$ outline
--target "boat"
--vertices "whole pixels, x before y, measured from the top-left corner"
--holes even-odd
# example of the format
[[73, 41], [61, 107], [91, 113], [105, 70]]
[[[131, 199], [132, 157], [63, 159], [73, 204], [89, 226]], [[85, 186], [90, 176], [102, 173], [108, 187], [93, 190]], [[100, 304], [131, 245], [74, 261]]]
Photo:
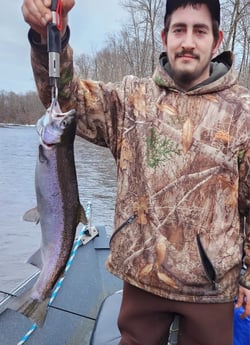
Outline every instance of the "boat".
[[[119, 344], [120, 334], [117, 325], [117, 319], [122, 297], [122, 281], [110, 273], [105, 268], [105, 262], [109, 253], [109, 237], [103, 225], [91, 227], [89, 223], [82, 230], [75, 241], [70, 258], [63, 276], [56, 284], [53, 291], [44, 325], [40, 328], [25, 316], [7, 308], [9, 300], [20, 294], [31, 287], [39, 275], [39, 271], [28, 278], [0, 302], [0, 345], [20, 345], [24, 344], [31, 345], [115, 345]], [[166, 341], [166, 345], [177, 345], [177, 327], [173, 325], [169, 341]], [[87, 211], [91, 210], [92, 205], [88, 204]]]

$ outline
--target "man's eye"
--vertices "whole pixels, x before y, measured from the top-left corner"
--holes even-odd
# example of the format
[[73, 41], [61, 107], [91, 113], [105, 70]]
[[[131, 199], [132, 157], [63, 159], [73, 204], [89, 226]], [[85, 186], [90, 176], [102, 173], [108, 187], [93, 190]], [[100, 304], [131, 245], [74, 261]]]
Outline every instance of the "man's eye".
[[199, 35], [203, 35], [207, 34], [207, 31], [203, 29], [198, 29], [197, 32]]
[[177, 28], [172, 31], [175, 33], [180, 33], [184, 31], [185, 30], [181, 28]]

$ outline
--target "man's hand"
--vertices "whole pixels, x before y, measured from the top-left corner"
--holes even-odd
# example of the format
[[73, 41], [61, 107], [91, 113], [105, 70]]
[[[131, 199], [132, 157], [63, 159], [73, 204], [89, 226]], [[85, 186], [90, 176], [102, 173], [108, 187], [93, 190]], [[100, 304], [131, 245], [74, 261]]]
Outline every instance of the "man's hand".
[[[41, 35], [42, 42], [46, 42], [47, 32], [47, 24], [52, 20], [52, 16], [50, 8], [51, 6], [51, 0], [23, 0], [22, 11], [24, 19], [30, 26], [34, 30]], [[75, 3], [75, 0], [61, 0], [62, 4], [62, 37], [65, 32], [68, 21], [68, 12], [71, 10]]]
[[246, 288], [245, 288], [240, 285], [239, 288], [239, 292], [237, 302], [235, 308], [243, 307], [244, 311], [244, 312], [241, 316], [241, 318], [245, 318], [248, 316], [250, 316], [250, 290]]

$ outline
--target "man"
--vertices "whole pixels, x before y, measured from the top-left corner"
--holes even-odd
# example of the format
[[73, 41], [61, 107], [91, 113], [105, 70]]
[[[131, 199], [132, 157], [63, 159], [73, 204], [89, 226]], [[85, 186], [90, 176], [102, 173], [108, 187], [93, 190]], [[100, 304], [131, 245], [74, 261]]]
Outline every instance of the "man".
[[[250, 267], [239, 280], [242, 261], [244, 240], [244, 259], [246, 266], [250, 265], [250, 222], [249, 218], [250, 192], [250, 119], [249, 115], [250, 99], [249, 92], [237, 84], [237, 77], [232, 66], [232, 54], [226, 51], [211, 61], [217, 52], [223, 37], [220, 27], [220, 6], [218, 0], [203, 1], [167, 0], [162, 40], [165, 51], [160, 57], [159, 63], [152, 78], [144, 79], [128, 76], [118, 85], [82, 80], [73, 75], [72, 50], [68, 44], [69, 32], [67, 25], [67, 14], [74, 4], [74, 0], [64, 0], [63, 5], [63, 29], [62, 38], [60, 103], [64, 110], [75, 108], [79, 116], [78, 125], [78, 135], [100, 145], [109, 147], [117, 162], [118, 181], [115, 217], [115, 229], [110, 242], [111, 251], [107, 263], [108, 270], [124, 280], [123, 300], [118, 322], [121, 333], [121, 345], [153, 345], [166, 344], [170, 326], [175, 314], [180, 314], [179, 345], [232, 345], [233, 300], [238, 295], [237, 307], [244, 306], [244, 316], [250, 315]], [[29, 34], [33, 70], [39, 94], [45, 106], [50, 104], [50, 89], [48, 85], [48, 59], [46, 45], [46, 24], [50, 21], [49, 0], [24, 0], [22, 9], [24, 17], [31, 27]]]

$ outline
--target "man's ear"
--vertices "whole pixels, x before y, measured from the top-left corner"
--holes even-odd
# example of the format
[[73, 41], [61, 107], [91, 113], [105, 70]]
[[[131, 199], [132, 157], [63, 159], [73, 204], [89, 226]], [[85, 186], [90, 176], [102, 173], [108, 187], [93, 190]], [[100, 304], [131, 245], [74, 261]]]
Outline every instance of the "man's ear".
[[163, 47], [166, 48], [167, 46], [167, 38], [166, 31], [164, 28], [161, 32], [161, 36]]
[[214, 55], [216, 54], [219, 48], [224, 37], [224, 35], [223, 31], [220, 30], [219, 32], [219, 36], [217, 42], [216, 41], [213, 49], [212, 52], [213, 56]]

